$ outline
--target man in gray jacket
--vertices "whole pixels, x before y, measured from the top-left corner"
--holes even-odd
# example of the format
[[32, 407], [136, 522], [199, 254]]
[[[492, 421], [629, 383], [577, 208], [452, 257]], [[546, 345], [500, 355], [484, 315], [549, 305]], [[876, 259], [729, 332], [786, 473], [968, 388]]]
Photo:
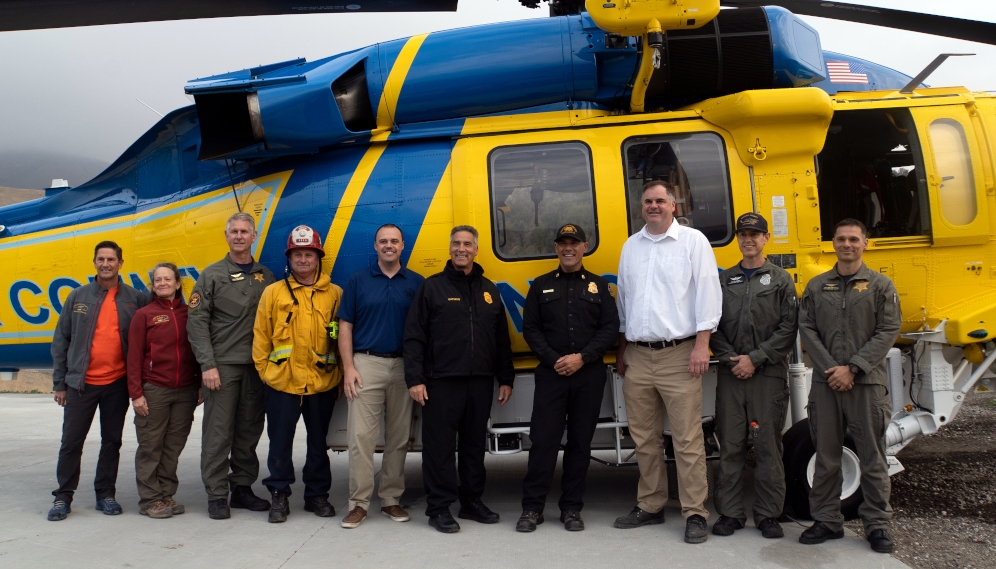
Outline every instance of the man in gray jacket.
[[124, 422], [129, 405], [126, 375], [126, 357], [129, 325], [136, 310], [149, 302], [145, 295], [120, 281], [119, 273], [124, 261], [121, 248], [114, 241], [102, 241], [95, 246], [94, 265], [97, 273], [93, 282], [75, 289], [68, 295], [58, 319], [51, 346], [54, 400], [64, 408], [63, 432], [57, 467], [58, 488], [53, 493], [55, 500], [48, 514], [49, 521], [64, 520], [70, 512], [74, 493], [79, 483], [83, 446], [98, 407], [100, 411], [101, 445], [94, 484], [96, 496], [96, 509], [107, 515], [122, 514], [122, 508], [115, 500], [117, 474]]
[[714, 535], [727, 536], [744, 527], [746, 520], [743, 492], [748, 436], [752, 441], [755, 452], [753, 522], [765, 538], [781, 538], [784, 534], [777, 520], [783, 508], [785, 491], [781, 435], [789, 402], [787, 354], [791, 351], [797, 332], [797, 300], [794, 282], [788, 273], [765, 259], [763, 249], [769, 238], [767, 222], [762, 216], [749, 211], [737, 219], [737, 241], [744, 260], [719, 274], [724, 297], [722, 315], [717, 331], [711, 336], [710, 345], [720, 363], [716, 399], [717, 432], [720, 438], [720, 460], [718, 480], [714, 501], [720, 517], [711, 530]]
[[247, 213], [235, 213], [226, 222], [225, 238], [230, 250], [223, 259], [207, 267], [200, 275], [190, 296], [187, 329], [189, 340], [202, 371], [204, 410], [202, 429], [201, 473], [209, 501], [209, 517], [213, 519], [230, 519], [230, 507], [268, 512], [270, 503], [254, 494], [250, 486], [258, 479], [259, 465], [256, 448], [264, 426], [263, 386], [252, 360], [253, 327], [259, 301], [264, 289], [275, 280], [271, 271], [252, 259], [251, 248], [256, 239], [255, 219]]
[[834, 268], [808, 282], [800, 304], [799, 325], [802, 338], [814, 367], [808, 409], [810, 425], [816, 450], [815, 474], [810, 495], [810, 510], [815, 523], [800, 535], [800, 543], [815, 544], [843, 537], [843, 516], [839, 507], [842, 482], [841, 458], [845, 432], [851, 432], [861, 466], [861, 487], [864, 499], [859, 511], [867, 538], [874, 551], [891, 554], [894, 546], [887, 529], [893, 514], [889, 502], [891, 488], [885, 451], [885, 431], [891, 419], [891, 404], [887, 390], [886, 355], [896, 340], [902, 320], [897, 292], [891, 280], [883, 274], [870, 270], [862, 261], [862, 255], [868, 244], [866, 227], [856, 219], [843, 219], [835, 228], [833, 244], [838, 260]]

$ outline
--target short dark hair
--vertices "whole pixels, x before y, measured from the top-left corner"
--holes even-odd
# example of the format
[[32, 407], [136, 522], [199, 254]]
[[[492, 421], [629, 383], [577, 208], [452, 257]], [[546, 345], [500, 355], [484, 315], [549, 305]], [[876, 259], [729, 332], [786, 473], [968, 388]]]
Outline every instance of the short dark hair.
[[123, 261], [123, 253], [122, 249], [116, 242], [108, 240], [99, 242], [94, 249], [94, 260], [96, 260], [98, 250], [103, 249], [111, 249], [115, 251], [119, 261]]
[[386, 223], [377, 228], [376, 232], [375, 230], [374, 240], [376, 244], [377, 237], [382, 229], [389, 228], [393, 228], [398, 230], [401, 235], [402, 242], [404, 242], [404, 235], [402, 229], [396, 225], [392, 223]]
[[834, 234], [836, 234], [836, 230], [841, 227], [845, 227], [849, 226], [858, 227], [861, 231], [863, 236], [867, 237], [867, 229], [864, 223], [859, 220], [852, 218], [845, 218], [840, 221], [835, 225]]
[[652, 187], [659, 186], [664, 188], [669, 197], [672, 202], [676, 202], [676, 193], [673, 184], [663, 180], [652, 180], [644, 184], [642, 192], [645, 192]]

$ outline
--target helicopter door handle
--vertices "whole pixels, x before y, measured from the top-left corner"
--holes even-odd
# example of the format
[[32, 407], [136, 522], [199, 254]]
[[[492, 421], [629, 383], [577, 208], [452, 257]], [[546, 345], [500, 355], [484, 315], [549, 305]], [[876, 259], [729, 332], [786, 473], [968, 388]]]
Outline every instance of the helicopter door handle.
[[497, 211], [500, 215], [500, 226], [501, 228], [499, 234], [499, 247], [504, 247], [506, 244], [506, 229], [507, 229], [505, 213], [502, 209], [497, 209]]

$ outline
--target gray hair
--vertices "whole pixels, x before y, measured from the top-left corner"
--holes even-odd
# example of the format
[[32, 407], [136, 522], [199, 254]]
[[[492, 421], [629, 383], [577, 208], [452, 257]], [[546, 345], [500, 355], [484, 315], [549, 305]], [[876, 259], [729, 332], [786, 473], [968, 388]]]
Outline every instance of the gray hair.
[[479, 235], [478, 230], [472, 226], [468, 225], [460, 225], [455, 227], [451, 231], [451, 238], [458, 232], [468, 232], [472, 234], [474, 238], [475, 246], [478, 242]]
[[255, 232], [256, 220], [252, 215], [244, 212], [238, 212], [229, 217], [226, 223], [226, 233], [230, 228], [231, 222], [237, 221], [248, 222]]

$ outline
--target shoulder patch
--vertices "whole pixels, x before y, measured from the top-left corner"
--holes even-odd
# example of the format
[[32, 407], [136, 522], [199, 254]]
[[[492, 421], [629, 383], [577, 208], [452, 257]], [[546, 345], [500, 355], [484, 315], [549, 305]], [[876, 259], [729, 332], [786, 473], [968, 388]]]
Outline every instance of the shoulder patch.
[[739, 274], [734, 276], [729, 277], [726, 284], [728, 285], [741, 284], [744, 282], [744, 275]]
[[191, 295], [188, 304], [189, 308], [195, 309], [199, 306], [201, 302], [201, 298], [199, 293], [195, 292]]
[[827, 291], [836, 292], [840, 290], [840, 285], [836, 282], [829, 282], [823, 284], [822, 290]]

